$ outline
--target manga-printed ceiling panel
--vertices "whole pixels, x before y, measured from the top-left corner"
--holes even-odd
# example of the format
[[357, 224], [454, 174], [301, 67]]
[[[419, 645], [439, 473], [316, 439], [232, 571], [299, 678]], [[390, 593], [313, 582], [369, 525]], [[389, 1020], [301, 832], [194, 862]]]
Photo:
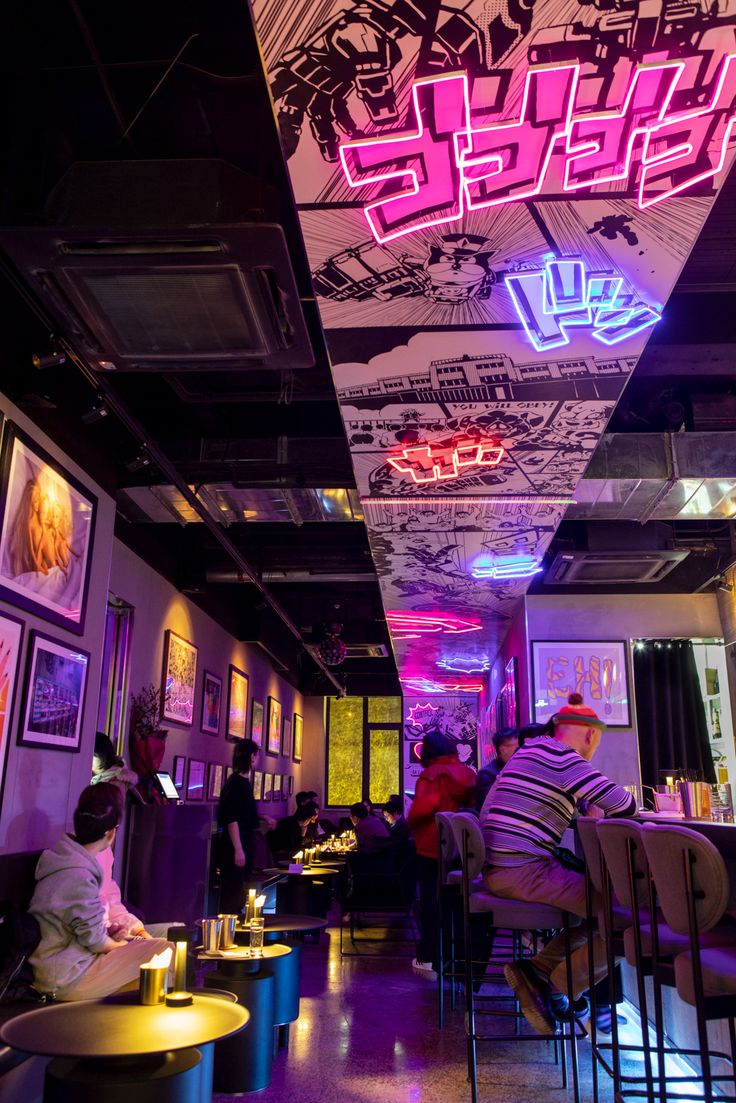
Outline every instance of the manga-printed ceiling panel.
[[410, 0], [255, 0], [254, 10], [331, 356], [333, 370], [405, 693], [477, 692], [518, 602], [545, 552], [700, 229], [733, 158], [736, 114], [736, 0], [685, 5], [671, 0], [477, 0], [463, 5]]

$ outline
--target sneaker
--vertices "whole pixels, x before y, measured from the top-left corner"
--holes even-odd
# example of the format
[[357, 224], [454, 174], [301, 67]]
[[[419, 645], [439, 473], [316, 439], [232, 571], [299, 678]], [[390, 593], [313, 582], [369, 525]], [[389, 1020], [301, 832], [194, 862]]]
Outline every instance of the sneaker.
[[426, 962], [415, 958], [412, 962], [412, 968], [414, 972], [425, 977], [430, 980], [437, 980], [437, 974], [431, 962]]
[[539, 1034], [553, 1034], [557, 1028], [548, 1004], [549, 989], [534, 969], [530, 962], [521, 960], [504, 965], [504, 976], [519, 1002], [521, 1010], [530, 1026]]

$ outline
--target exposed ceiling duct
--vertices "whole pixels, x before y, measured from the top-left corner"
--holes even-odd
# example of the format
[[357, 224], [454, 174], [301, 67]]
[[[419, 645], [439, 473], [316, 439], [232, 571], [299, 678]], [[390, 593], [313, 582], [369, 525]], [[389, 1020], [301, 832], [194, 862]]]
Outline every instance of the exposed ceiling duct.
[[[349, 522], [363, 520], [363, 515], [357, 490], [341, 488], [307, 489], [242, 489], [230, 483], [208, 483], [190, 488], [214, 519], [227, 525], [235, 522], [288, 523], [300, 525], [306, 522]], [[118, 499], [125, 514], [135, 514], [136, 520], [170, 524], [174, 520], [182, 524], [201, 523], [202, 518], [176, 486], [166, 484], [150, 486], [129, 487], [119, 491]]]
[[575, 491], [576, 503], [567, 508], [566, 520], [636, 520], [643, 523], [653, 520], [726, 520], [736, 516], [736, 432], [715, 433], [633, 434], [608, 434], [603, 437], [582, 480]]

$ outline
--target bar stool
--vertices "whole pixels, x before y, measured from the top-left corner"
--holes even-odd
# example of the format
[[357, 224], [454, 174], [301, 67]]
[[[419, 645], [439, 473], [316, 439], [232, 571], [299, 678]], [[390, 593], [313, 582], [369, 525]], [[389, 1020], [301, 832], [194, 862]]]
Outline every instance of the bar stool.
[[[444, 1025], [444, 990], [445, 978], [449, 975], [451, 1010], [456, 1008], [456, 989], [455, 928], [456, 904], [461, 902], [462, 871], [456, 867], [459, 862], [459, 854], [452, 827], [452, 819], [455, 813], [436, 813], [435, 819], [438, 833], [438, 866], [437, 895], [439, 914], [439, 932], [437, 985], [438, 1007], [438, 1025], [441, 1030]], [[449, 958], [446, 962], [444, 953], [446, 929], [448, 935], [447, 942]]]
[[[733, 925], [719, 927], [728, 903], [729, 879], [723, 859], [714, 845], [699, 832], [677, 825], [652, 825], [644, 825], [642, 837], [659, 905], [668, 927], [680, 941], [682, 951], [674, 955], [674, 982], [679, 997], [695, 1008], [705, 1103], [714, 1103], [714, 1084], [724, 1080], [733, 1081], [736, 1067], [736, 1031], [734, 1027], [736, 1012], [736, 934]], [[709, 1050], [707, 1023], [717, 1019], [728, 1019], [731, 1055]], [[731, 1076], [714, 1076], [710, 1067], [713, 1055], [731, 1062]], [[652, 945], [655, 958], [659, 958], [664, 948], [655, 923], [652, 928]], [[665, 1081], [662, 1076], [660, 1099], [666, 1099]], [[736, 1095], [719, 1095], [717, 1100], [735, 1100]]]
[[[613, 922], [614, 916], [607, 918], [609, 909], [613, 906], [610, 883], [597, 832], [597, 820], [587, 817], [580, 817], [576, 822], [577, 833], [582, 847], [585, 864], [586, 890], [586, 914], [588, 925], [590, 1022], [589, 1033], [592, 1053], [593, 1103], [597, 1103], [599, 1094], [598, 1067], [599, 1062], [614, 1082], [614, 1091], [618, 1090], [620, 1077], [617, 1015], [615, 1011], [615, 1001], [612, 1000], [611, 1042], [598, 1043], [596, 1017], [597, 1010], [597, 997], [594, 970], [593, 935], [596, 923], [599, 933], [603, 932], [607, 946], [609, 989], [614, 990], [615, 955], [623, 952], [622, 928], [630, 924], [630, 913], [621, 914], [625, 909], [620, 909], [617, 923]], [[612, 1065], [606, 1060], [605, 1052], [611, 1049]]]
[[[661, 983], [666, 979], [654, 969], [651, 948], [652, 917], [649, 884], [649, 870], [642, 837], [642, 827], [637, 821], [623, 819], [597, 820], [597, 836], [613, 891], [623, 910], [616, 921], [610, 891], [605, 910], [606, 935], [609, 946], [609, 967], [613, 953], [624, 953], [627, 963], [635, 968], [645, 1070], [646, 1098], [651, 1102], [654, 1097], [654, 1088], [645, 977], [653, 977], [656, 1032], [659, 1050], [663, 1048]], [[620, 1090], [620, 1048], [617, 1037], [614, 1051], [614, 1091]], [[658, 1062], [658, 1076], [663, 1074], [664, 1060], [663, 1049]], [[620, 932], [624, 925], [622, 942]]]
[[485, 859], [485, 842], [478, 818], [468, 813], [457, 813], [452, 818], [451, 825], [458, 847], [462, 868], [463, 922], [465, 946], [465, 979], [467, 1054], [472, 1103], [477, 1103], [477, 1041], [495, 1040], [532, 1042], [546, 1039], [561, 1043], [562, 1087], [567, 1087], [566, 1041], [570, 1041], [574, 1102], [580, 1103], [576, 1024], [573, 1016], [567, 1031], [561, 1023], [560, 1030], [548, 1035], [481, 1035], [476, 1032], [475, 1014], [503, 1016], [518, 1019], [521, 1012], [475, 1008], [471, 954], [466, 951], [471, 945], [470, 917], [474, 914], [484, 913], [490, 916], [494, 927], [512, 931], [565, 929], [567, 992], [571, 1010], [574, 1002], [569, 933], [569, 915], [560, 909], [542, 904], [521, 902], [494, 895], [483, 888], [481, 876]]

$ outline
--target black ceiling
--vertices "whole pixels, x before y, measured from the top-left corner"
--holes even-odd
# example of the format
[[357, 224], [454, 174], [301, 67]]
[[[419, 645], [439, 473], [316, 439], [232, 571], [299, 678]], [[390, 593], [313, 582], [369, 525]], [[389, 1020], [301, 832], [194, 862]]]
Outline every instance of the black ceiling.
[[[90, 0], [42, 0], [6, 11], [2, 76], [6, 114], [1, 222], [6, 228], [41, 227], [49, 220], [49, 197], [76, 162], [225, 160], [257, 181], [256, 201], [265, 218], [283, 227], [314, 354], [314, 366], [293, 371], [254, 368], [207, 374], [119, 374], [100, 381], [71, 362], [39, 372], [31, 366], [31, 355], [48, 347], [51, 325], [24, 278], [8, 262], [0, 288], [6, 321], [0, 351], [1, 389], [113, 496], [127, 487], [171, 482], [156, 463], [133, 474], [124, 465], [137, 453], [136, 425], [186, 484], [224, 483], [257, 488], [354, 488], [355, 484], [298, 225], [248, 7], [242, 0], [185, 0], [101, 5]], [[347, 643], [390, 645], [376, 580], [363, 577], [358, 581], [267, 583], [286, 617], [276, 614], [261, 589], [249, 583], [207, 582], [207, 572], [232, 570], [234, 561], [210, 525], [143, 522], [129, 500], [121, 497], [117, 534], [241, 639], [260, 640], [307, 692], [335, 692], [335, 688], [297, 640], [319, 641], [325, 620], [342, 619]], [[736, 343], [736, 179], [731, 175], [609, 427], [616, 432], [656, 433], [692, 429], [707, 402], [721, 410], [713, 431], [736, 428], [736, 378], [730, 354], [705, 356], [701, 349]], [[373, 572], [366, 532], [361, 521], [274, 523], [231, 523], [226, 536], [257, 577], [280, 569], [363, 576]], [[732, 551], [732, 522], [679, 522], [642, 525], [642, 540], [684, 542], [701, 549], [656, 587], [673, 593], [697, 590]], [[350, 693], [398, 691], [393, 658], [350, 659], [336, 672]], [[563, 522], [549, 554], [603, 539], [594, 522]], [[109, 417], [89, 425], [81, 420], [103, 384], [128, 418]], [[166, 196], [150, 194], [150, 211], [160, 210]], [[606, 521], [613, 545], [625, 531]], [[677, 364], [668, 362], [671, 346], [678, 346]], [[693, 346], [689, 361], [681, 346]]]

